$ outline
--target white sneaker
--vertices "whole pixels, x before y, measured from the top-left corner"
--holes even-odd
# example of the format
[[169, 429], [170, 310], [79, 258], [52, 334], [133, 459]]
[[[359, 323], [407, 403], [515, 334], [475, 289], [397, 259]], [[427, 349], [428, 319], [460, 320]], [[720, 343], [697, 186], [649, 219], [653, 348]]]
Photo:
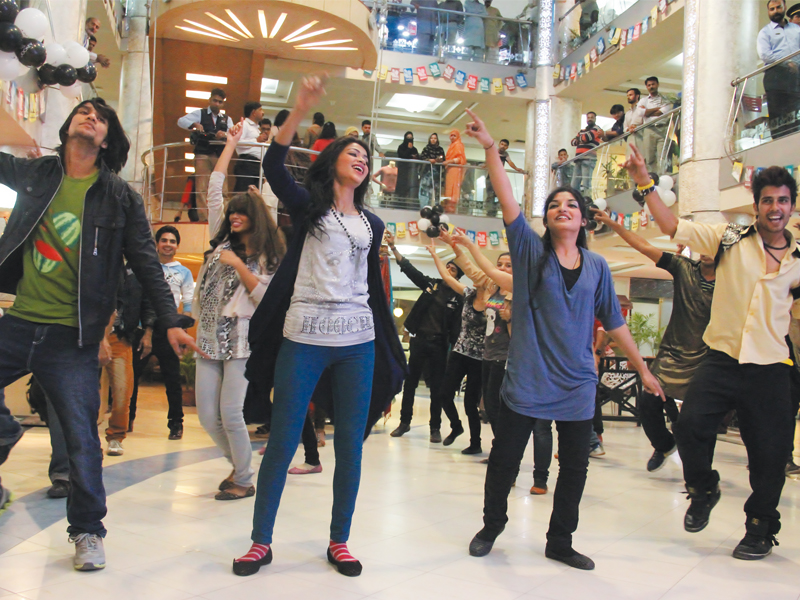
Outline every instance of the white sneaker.
[[108, 445], [107, 455], [112, 456], [120, 456], [124, 454], [124, 450], [120, 441], [116, 440], [111, 440]]
[[591, 448], [589, 456], [592, 457], [599, 457], [605, 455], [605, 452], [602, 443], [598, 443]]
[[75, 555], [73, 561], [74, 569], [81, 571], [88, 571], [104, 569], [106, 564], [103, 542], [102, 537], [95, 534], [84, 533], [76, 535], [71, 535], [69, 538], [70, 543], [75, 543], [76, 549]]

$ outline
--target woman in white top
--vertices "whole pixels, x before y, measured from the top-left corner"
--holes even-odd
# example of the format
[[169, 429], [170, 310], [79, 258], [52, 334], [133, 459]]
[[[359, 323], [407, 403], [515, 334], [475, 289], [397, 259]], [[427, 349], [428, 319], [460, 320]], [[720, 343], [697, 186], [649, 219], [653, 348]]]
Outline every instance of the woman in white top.
[[209, 180], [208, 197], [210, 248], [205, 254], [205, 262], [200, 272], [192, 310], [198, 321], [197, 344], [210, 358], [197, 357], [196, 378], [197, 411], [200, 422], [233, 466], [233, 471], [220, 485], [216, 500], [233, 500], [254, 495], [251, 446], [243, 415], [243, 408], [247, 385], [244, 373], [246, 362], [250, 355], [248, 340], [249, 322], [285, 252], [285, 241], [255, 187], [251, 185], [247, 192], [235, 195], [224, 208], [222, 189], [229, 163], [242, 132], [240, 123], [227, 132], [226, 145]]

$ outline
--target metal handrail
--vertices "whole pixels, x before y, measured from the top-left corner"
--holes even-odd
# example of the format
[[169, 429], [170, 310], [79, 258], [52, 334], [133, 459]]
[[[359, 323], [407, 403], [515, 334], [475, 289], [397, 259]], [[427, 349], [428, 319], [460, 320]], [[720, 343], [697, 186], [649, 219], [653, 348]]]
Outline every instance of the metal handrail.
[[[508, 22], [519, 23], [529, 25], [537, 25], [534, 21], [522, 19], [501, 17], [465, 12], [467, 11], [456, 11], [445, 9], [430, 7], [421, 7], [421, 11], [426, 11], [450, 14], [462, 16], [478, 17], [484, 19], [498, 20]], [[386, 4], [387, 8], [392, 9], [401, 9], [402, 12], [418, 14], [420, 10], [411, 5], [399, 4]], [[375, 7], [382, 8], [382, 4], [378, 2], [374, 2], [370, 0], [360, 0], [364, 5], [370, 8]]]
[[798, 50], [776, 61], [761, 67], [748, 74], [733, 80], [732, 79], [731, 86], [736, 87], [740, 83], [749, 79], [791, 59], [800, 56], [800, 50]]

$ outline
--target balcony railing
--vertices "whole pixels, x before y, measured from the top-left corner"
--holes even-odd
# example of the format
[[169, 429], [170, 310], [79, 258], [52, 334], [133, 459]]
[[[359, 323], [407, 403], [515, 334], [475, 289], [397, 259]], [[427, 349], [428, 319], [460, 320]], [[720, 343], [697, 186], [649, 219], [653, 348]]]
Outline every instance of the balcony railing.
[[734, 90], [726, 131], [727, 148], [730, 155], [735, 155], [748, 149], [800, 131], [800, 49], [782, 59], [758, 69], [731, 82]]
[[[417, 8], [409, 4], [380, 0], [361, 0], [371, 10], [378, 25], [381, 47], [386, 50], [432, 56], [439, 60], [458, 59], [495, 64], [518, 66], [533, 66], [534, 42], [537, 24], [532, 21], [492, 16], [470, 12], [470, 3], [465, 3], [464, 11], [429, 7]], [[484, 12], [483, 4], [476, 4]]]
[[558, 60], [562, 59], [578, 48], [592, 36], [605, 28], [615, 19], [640, 0], [612, 0], [605, 3], [602, 9], [598, 8], [597, 2], [590, 0], [585, 0], [581, 2], [576, 0], [574, 5], [559, 19], [558, 30], [559, 52]]
[[632, 142], [642, 153], [647, 163], [649, 171], [659, 174], [673, 174], [678, 172], [681, 108], [677, 107], [656, 119], [620, 136], [600, 145], [590, 153], [582, 154], [562, 163], [553, 164], [552, 175], [552, 187], [569, 186], [579, 190], [591, 199], [608, 198], [633, 188], [634, 184], [622, 166], [629, 154], [628, 146]]
[[[454, 214], [473, 216], [500, 217], [499, 204], [487, 182], [487, 170], [475, 165], [457, 165], [445, 166], [422, 160], [409, 160], [390, 157], [383, 158], [375, 157], [372, 166], [372, 174], [393, 162], [397, 168], [397, 182], [393, 190], [383, 190], [379, 184], [372, 182], [366, 203], [368, 207], [415, 210], [438, 201], [451, 208]], [[154, 222], [160, 222], [186, 219], [200, 221], [207, 220], [206, 210], [196, 192], [194, 149], [189, 143], [182, 142], [155, 146], [141, 156], [145, 166], [143, 195], [149, 218]], [[301, 183], [314, 155], [319, 153], [303, 148], [291, 147], [286, 165], [294, 177]], [[516, 199], [521, 202], [524, 191], [524, 175], [516, 172], [508, 172]], [[260, 176], [262, 195], [269, 206], [277, 211], [280, 205], [265, 182], [260, 167]], [[231, 160], [229, 189], [233, 189], [233, 175], [238, 158]], [[262, 159], [269, 144], [245, 144], [257, 148]]]

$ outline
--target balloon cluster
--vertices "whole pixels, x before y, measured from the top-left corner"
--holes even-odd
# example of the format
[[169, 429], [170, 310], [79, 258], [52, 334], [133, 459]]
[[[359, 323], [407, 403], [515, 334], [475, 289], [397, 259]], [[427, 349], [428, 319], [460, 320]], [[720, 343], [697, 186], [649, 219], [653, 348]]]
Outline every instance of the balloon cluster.
[[[677, 198], [675, 192], [671, 190], [674, 186], [674, 181], [672, 177], [668, 175], [659, 176], [654, 173], [650, 173], [651, 176], [655, 184], [660, 198], [667, 207], [670, 207], [675, 204]], [[641, 193], [636, 189], [634, 189], [633, 194], [634, 199], [642, 206], [644, 206], [645, 200]]]
[[31, 68], [37, 69], [35, 78], [38, 89], [46, 86], [59, 84], [63, 95], [73, 98], [81, 94], [80, 82], [93, 82], [97, 75], [96, 67], [90, 62], [89, 52], [79, 42], [71, 41], [63, 45], [55, 43], [43, 44], [42, 41], [48, 28], [47, 18], [39, 9], [27, 8], [20, 11], [14, 0], [0, 0], [0, 79], [10, 81], [27, 75]]
[[425, 232], [428, 237], [435, 238], [439, 236], [440, 228], [446, 229], [449, 222], [448, 216], [444, 214], [444, 210], [441, 204], [437, 203], [432, 206], [425, 206], [420, 211], [420, 218], [417, 223], [419, 230]]

